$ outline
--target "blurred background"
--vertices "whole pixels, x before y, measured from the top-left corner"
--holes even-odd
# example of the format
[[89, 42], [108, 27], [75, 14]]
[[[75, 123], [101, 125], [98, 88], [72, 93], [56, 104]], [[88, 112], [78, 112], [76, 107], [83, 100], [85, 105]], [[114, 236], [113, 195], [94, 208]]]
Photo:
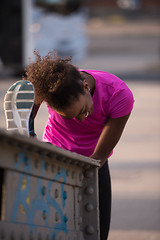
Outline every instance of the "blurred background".
[[[36, 47], [43, 56], [55, 48], [60, 57], [73, 56], [73, 63], [80, 68], [94, 69], [107, 71], [112, 73], [124, 80], [133, 92], [135, 99], [134, 109], [126, 127], [123, 136], [115, 149], [114, 154], [110, 159], [110, 167], [111, 171], [113, 196], [111, 230], [108, 240], [160, 240], [160, 0], [154, 0], [62, 0], [1, 0], [0, 17], [0, 127], [5, 129], [5, 117], [3, 107], [3, 99], [6, 91], [12, 83], [21, 79], [25, 67], [28, 63], [30, 58], [34, 59], [33, 51]], [[48, 113], [45, 104], [43, 104], [36, 119], [35, 126], [38, 139], [41, 140], [47, 119]]]

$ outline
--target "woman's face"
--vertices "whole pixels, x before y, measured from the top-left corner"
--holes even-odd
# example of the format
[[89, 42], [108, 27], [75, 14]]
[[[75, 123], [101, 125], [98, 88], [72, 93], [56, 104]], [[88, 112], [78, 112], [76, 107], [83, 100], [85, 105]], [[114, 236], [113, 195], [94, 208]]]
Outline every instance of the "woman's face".
[[87, 89], [85, 89], [84, 92], [84, 94], [80, 94], [79, 99], [74, 101], [73, 102], [70, 107], [66, 108], [63, 112], [61, 111], [56, 111], [63, 117], [69, 119], [75, 118], [79, 120], [80, 121], [82, 121], [87, 117], [93, 112], [93, 102], [92, 97], [89, 90]]

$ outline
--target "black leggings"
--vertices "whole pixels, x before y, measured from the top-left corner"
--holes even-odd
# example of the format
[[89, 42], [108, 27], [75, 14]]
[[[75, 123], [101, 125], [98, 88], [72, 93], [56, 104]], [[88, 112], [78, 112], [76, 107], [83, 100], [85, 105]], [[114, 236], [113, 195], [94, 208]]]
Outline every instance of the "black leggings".
[[100, 240], [107, 240], [108, 235], [110, 226], [111, 212], [111, 182], [109, 168], [108, 163], [108, 159], [105, 164], [99, 170], [99, 201], [100, 219]]

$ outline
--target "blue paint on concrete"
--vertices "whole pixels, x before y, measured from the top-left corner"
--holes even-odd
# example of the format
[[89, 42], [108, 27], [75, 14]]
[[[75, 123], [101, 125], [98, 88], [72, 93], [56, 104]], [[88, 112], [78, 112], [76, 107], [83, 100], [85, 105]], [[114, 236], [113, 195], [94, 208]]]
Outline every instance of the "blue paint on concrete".
[[21, 152], [19, 154], [19, 158], [17, 162], [15, 164], [15, 169], [17, 170], [21, 169], [20, 168], [21, 163], [24, 168], [23, 171], [26, 172], [32, 173], [32, 167], [30, 163], [30, 161], [28, 157], [25, 153]]
[[[19, 206], [23, 207], [23, 213], [26, 217], [26, 224], [30, 225], [30, 232], [31, 234], [36, 231], [37, 225], [42, 225], [46, 227], [50, 230], [50, 236], [54, 240], [58, 233], [62, 231], [66, 234], [68, 233], [67, 224], [68, 218], [64, 215], [63, 211], [65, 207], [65, 202], [67, 198], [67, 194], [64, 190], [64, 185], [66, 182], [66, 170], [62, 167], [60, 172], [58, 172], [54, 179], [49, 181], [43, 179], [45, 175], [45, 161], [42, 155], [41, 162], [41, 178], [35, 177], [37, 185], [34, 189], [36, 189], [35, 196], [32, 202], [30, 195], [33, 196], [33, 191], [31, 194], [31, 184], [33, 184], [31, 176], [23, 173], [19, 173], [19, 180], [17, 189], [16, 194], [15, 203], [14, 201], [11, 217], [11, 221], [15, 223], [20, 223], [17, 218], [18, 215], [21, 210]], [[20, 170], [21, 165], [22, 163], [24, 167], [23, 172], [32, 174], [32, 167], [29, 159], [27, 155], [23, 153], [19, 153], [19, 159], [15, 165], [15, 170]], [[52, 197], [50, 193], [53, 186], [60, 178], [62, 182], [60, 185], [61, 187], [61, 196], [62, 206]], [[60, 217], [60, 221], [52, 225], [48, 222], [50, 214], [50, 208], [54, 208]], [[42, 217], [40, 221], [37, 217], [40, 213]], [[39, 222], [36, 226], [35, 221], [37, 221], [37, 218]], [[30, 201], [27, 202], [28, 197]], [[25, 185], [23, 184], [25, 179]]]
[[[22, 173], [19, 174], [19, 179], [18, 190], [16, 193], [16, 199], [15, 203], [13, 207], [12, 214], [12, 218], [11, 216], [12, 221], [16, 221], [17, 215], [19, 211], [20, 204], [22, 204], [24, 208], [25, 213], [26, 211], [27, 218], [30, 218], [30, 214], [29, 207], [26, 201], [27, 198], [29, 194], [30, 190], [30, 176]], [[19, 159], [15, 165], [15, 169], [18, 170], [20, 166], [21, 163], [23, 163], [24, 167], [24, 171], [27, 172], [32, 173], [32, 168], [29, 162], [29, 160], [27, 156], [23, 153], [20, 153], [19, 155]], [[23, 181], [26, 180], [26, 184], [25, 189], [22, 189]]]

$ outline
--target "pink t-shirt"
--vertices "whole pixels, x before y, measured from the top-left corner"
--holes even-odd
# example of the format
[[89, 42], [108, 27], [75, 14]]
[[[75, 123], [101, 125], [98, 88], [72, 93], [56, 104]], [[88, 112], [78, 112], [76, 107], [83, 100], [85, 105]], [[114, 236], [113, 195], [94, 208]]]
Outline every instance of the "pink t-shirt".
[[48, 105], [49, 116], [47, 124], [44, 133], [43, 137], [43, 141], [48, 142], [57, 146], [85, 156], [90, 156], [93, 152], [105, 124], [106, 124], [108, 117], [114, 118], [118, 118], [126, 115], [130, 113], [133, 107], [134, 100], [132, 93], [125, 83], [117, 77], [109, 73], [101, 71], [91, 70], [82, 70], [82, 69], [78, 71], [83, 71], [93, 76], [95, 80], [95, 90], [93, 96], [94, 109], [92, 114], [90, 115], [81, 122], [75, 118], [71, 119], [66, 119], [62, 117], [51, 108]]

